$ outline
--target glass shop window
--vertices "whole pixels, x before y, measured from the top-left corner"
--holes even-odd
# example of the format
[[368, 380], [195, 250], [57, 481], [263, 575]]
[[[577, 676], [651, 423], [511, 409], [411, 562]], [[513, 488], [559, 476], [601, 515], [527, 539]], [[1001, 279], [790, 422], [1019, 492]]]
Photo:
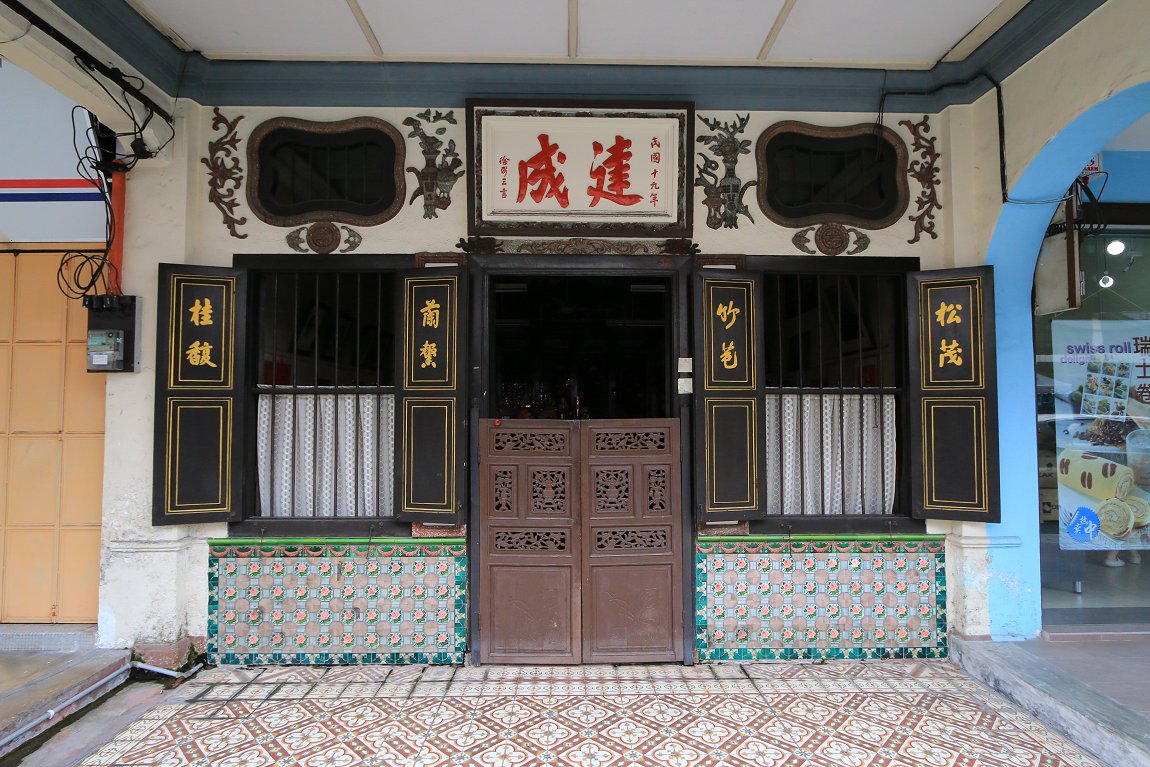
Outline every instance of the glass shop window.
[[393, 275], [383, 272], [269, 272], [260, 276], [258, 287], [258, 328], [256, 381], [257, 419], [256, 455], [260, 517], [392, 517], [395, 415]]
[[764, 274], [766, 386], [766, 436], [769, 515], [837, 517], [848, 515], [888, 516], [899, 513], [897, 502], [901, 460], [899, 429], [906, 357], [903, 327], [906, 320], [904, 275], [860, 275]]
[[[1036, 312], [1034, 319], [1038, 462], [1042, 616], [1044, 627], [1150, 623], [1150, 301], [1150, 233], [1144, 229], [1118, 230], [1113, 228], [1101, 236], [1078, 236], [1080, 278], [1070, 291], [1078, 295], [1077, 306], [1068, 309], [1065, 259], [1051, 273], [1062, 278], [1054, 282], [1044, 278], [1041, 259], [1035, 282]], [[1066, 246], [1059, 237], [1054, 254], [1066, 253]]]

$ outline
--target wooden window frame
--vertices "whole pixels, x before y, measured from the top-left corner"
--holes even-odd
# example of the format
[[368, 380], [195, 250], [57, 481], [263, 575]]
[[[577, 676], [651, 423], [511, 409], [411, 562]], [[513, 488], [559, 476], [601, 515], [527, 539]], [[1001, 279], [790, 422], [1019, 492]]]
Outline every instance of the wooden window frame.
[[[411, 537], [411, 522], [392, 517], [323, 518], [311, 517], [285, 518], [262, 517], [258, 513], [259, 507], [256, 456], [258, 349], [254, 334], [248, 336], [253, 340], [244, 351], [249, 373], [245, 385], [248, 407], [242, 427], [243, 435], [240, 441], [247, 465], [247, 476], [253, 479], [244, 485], [241, 503], [241, 520], [229, 522], [229, 535], [235, 537], [271, 537], [294, 538], [304, 537], [351, 538]], [[415, 256], [341, 256], [338, 261], [322, 256], [293, 256], [289, 259], [281, 255], [237, 255], [234, 260], [236, 268], [244, 269], [249, 275], [249, 301], [254, 302], [258, 296], [259, 282], [263, 276], [277, 272], [319, 271], [344, 273], [367, 272], [385, 272], [396, 274], [415, 265]], [[247, 320], [251, 329], [259, 320], [257, 313], [252, 312]], [[390, 390], [398, 396], [399, 391], [394, 381], [390, 387], [375, 387]]]
[[[909, 373], [906, 362], [909, 353], [904, 317], [896, 319], [895, 327], [903, 356], [898, 366], [900, 390], [896, 416], [896, 479], [893, 515], [772, 515], [748, 521], [751, 534], [912, 534], [925, 532], [925, 521], [913, 517], [909, 500], [912, 457], [909, 442], [911, 431], [905, 400]], [[918, 258], [893, 257], [854, 257], [846, 261], [820, 257], [764, 256], [746, 256], [745, 271], [762, 275], [801, 275], [887, 277], [905, 280], [909, 274], [919, 269]], [[724, 270], [714, 269], [705, 271], [721, 278]], [[769, 395], [774, 389], [767, 385], [765, 392]]]

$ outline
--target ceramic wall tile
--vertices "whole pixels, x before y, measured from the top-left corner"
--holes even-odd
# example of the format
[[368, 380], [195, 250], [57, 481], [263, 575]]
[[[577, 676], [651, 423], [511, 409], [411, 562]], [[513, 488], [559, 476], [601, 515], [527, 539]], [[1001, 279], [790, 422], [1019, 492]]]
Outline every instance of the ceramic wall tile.
[[408, 545], [376, 544], [252, 545], [213, 544], [209, 552], [209, 662], [217, 664], [461, 664], [467, 647], [466, 545], [414, 542]]
[[735, 661], [799, 659], [940, 658], [947, 655], [944, 541], [937, 536], [916, 540], [755, 541], [699, 542], [696, 551], [696, 649], [700, 661]]

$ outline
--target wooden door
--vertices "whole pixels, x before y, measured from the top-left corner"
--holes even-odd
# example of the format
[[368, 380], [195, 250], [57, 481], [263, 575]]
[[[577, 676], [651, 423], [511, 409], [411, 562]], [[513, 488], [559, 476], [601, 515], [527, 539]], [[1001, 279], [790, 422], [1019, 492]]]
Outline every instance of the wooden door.
[[679, 450], [679, 422], [672, 419], [660, 419], [583, 421], [581, 443], [583, 558], [583, 660], [590, 663], [682, 661], [682, 577]]
[[679, 426], [674, 419], [621, 421], [484, 420], [480, 422], [480, 629], [477, 654], [482, 663], [656, 662], [682, 660], [682, 534], [680, 520]]
[[580, 433], [577, 422], [537, 420], [504, 422], [485, 420], [480, 423], [481, 519], [480, 633], [479, 656], [482, 663], [539, 663], [576, 664], [581, 662], [579, 485], [577, 475]]

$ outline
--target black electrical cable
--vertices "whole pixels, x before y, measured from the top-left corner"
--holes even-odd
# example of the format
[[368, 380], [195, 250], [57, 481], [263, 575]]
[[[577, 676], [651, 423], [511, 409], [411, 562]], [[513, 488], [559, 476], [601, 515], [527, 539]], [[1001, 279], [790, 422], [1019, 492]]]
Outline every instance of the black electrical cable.
[[127, 94], [171, 124], [174, 117], [143, 92], [141, 83], [139, 87], [129, 82], [130, 77], [125, 75], [121, 70], [103, 63], [86, 50], [32, 11], [19, 0], [0, 0], [2, 4], [8, 7], [27, 20], [34, 26], [83, 61], [85, 65], [123, 88]]
[[[111, 167], [105, 160], [99, 145], [98, 124], [93, 115], [77, 105], [71, 111], [74, 137], [73, 146], [77, 160], [76, 171], [79, 176], [88, 181], [100, 192], [105, 214], [105, 228], [104, 247], [98, 251], [74, 250], [63, 253], [57, 273], [58, 287], [65, 296], [72, 299], [80, 299], [91, 293], [110, 293], [112, 286], [119, 286], [119, 276], [108, 260], [108, 253], [117, 234], [115, 214], [111, 201], [110, 186], [114, 181]], [[82, 114], [87, 125], [82, 129], [77, 123], [77, 114]], [[113, 278], [110, 284], [107, 276], [110, 270]], [[82, 150], [80, 138], [85, 139]]]

